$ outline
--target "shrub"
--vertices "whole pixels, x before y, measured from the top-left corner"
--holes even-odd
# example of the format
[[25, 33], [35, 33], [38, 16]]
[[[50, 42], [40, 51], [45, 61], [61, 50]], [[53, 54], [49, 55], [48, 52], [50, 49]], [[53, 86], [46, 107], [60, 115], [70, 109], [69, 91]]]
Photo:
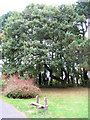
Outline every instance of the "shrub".
[[32, 98], [37, 97], [35, 96], [39, 94], [39, 88], [35, 87], [37, 86], [28, 85], [24, 85], [22, 86], [17, 84], [15, 85], [16, 84], [12, 84], [8, 86], [4, 92], [4, 95], [10, 98]]
[[70, 84], [66, 86], [70, 87], [75, 87], [75, 85], [70, 83]]
[[0, 88], [3, 92], [6, 87], [8, 83], [6, 80], [1, 80], [0, 83]]
[[10, 98], [33, 98], [37, 96], [35, 95], [39, 95], [40, 91], [40, 89], [34, 85], [31, 84], [32, 79], [31, 81], [29, 80], [25, 80], [19, 79], [14, 76], [15, 77], [11, 77], [9, 80], [9, 82], [3, 93], [4, 93], [4, 95]]

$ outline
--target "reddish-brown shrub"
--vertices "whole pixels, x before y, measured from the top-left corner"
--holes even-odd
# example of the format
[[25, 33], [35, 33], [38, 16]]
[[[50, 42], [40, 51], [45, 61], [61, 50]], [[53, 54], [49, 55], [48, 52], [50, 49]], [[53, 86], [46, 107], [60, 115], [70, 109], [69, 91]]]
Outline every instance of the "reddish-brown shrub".
[[36, 97], [36, 94], [37, 96], [40, 92], [40, 89], [37, 87], [35, 85], [33, 81], [34, 81], [34, 79], [30, 79], [26, 80], [18, 79], [18, 76], [17, 78], [14, 74], [13, 77], [9, 77], [11, 78], [7, 81], [9, 81], [6, 88], [5, 89], [3, 93], [4, 93], [4, 95], [10, 98], [32, 98]]

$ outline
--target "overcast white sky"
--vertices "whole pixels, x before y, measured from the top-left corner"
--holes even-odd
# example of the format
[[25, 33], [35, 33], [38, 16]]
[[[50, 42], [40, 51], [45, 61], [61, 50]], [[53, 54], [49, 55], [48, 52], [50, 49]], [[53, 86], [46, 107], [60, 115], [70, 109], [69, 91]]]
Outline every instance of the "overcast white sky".
[[67, 4], [71, 4], [76, 2], [78, 0], [1, 0], [0, 3], [0, 16], [3, 14], [7, 13], [9, 11], [20, 11], [20, 12], [24, 10], [26, 6], [30, 4], [31, 3], [36, 3], [34, 4], [38, 3], [41, 4], [54, 5]]

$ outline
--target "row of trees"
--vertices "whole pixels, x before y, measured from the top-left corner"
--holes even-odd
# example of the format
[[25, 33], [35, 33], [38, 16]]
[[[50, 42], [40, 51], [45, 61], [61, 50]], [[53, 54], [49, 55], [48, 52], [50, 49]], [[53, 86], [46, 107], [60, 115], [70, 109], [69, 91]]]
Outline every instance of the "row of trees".
[[[88, 79], [87, 73], [89, 69], [88, 59], [89, 47], [89, 41], [86, 37], [85, 39], [85, 34], [87, 31], [87, 20], [89, 16], [87, 11], [88, 9], [88, 5], [90, 5], [89, 1], [87, 4], [80, 3], [71, 6], [65, 5], [61, 5], [57, 7], [48, 6], [44, 5], [38, 5], [40, 4], [34, 5], [35, 4], [28, 5], [22, 13], [14, 12], [10, 12], [5, 15], [1, 16], [2, 26], [1, 32], [2, 44], [2, 58], [4, 62], [2, 70], [3, 74], [8, 74], [6, 75], [15, 74], [20, 74], [18, 75], [23, 76], [27, 75], [27, 76], [36, 78], [36, 82], [40, 85], [48, 85], [48, 83], [52, 86], [53, 82], [58, 83], [58, 82], [63, 86], [65, 86], [68, 82], [68, 85], [72, 84], [73, 85], [77, 83], [78, 86], [80, 81], [83, 85], [87, 85]], [[75, 80], [76, 77], [76, 82]]]

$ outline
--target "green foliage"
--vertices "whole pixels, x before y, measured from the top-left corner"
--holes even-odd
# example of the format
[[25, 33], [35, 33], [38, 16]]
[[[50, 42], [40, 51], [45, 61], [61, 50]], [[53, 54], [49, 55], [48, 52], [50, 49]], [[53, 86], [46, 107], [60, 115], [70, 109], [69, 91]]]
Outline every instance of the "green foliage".
[[3, 80], [0, 81], [0, 86], [2, 86], [2, 87], [7, 85], [7, 82]]
[[0, 88], [3, 92], [8, 83], [8, 81], [2, 80], [0, 80]]
[[[57, 80], [62, 82], [62, 80], [67, 81], [68, 71], [71, 75], [73, 73], [76, 77], [79, 72], [78, 67], [87, 69], [88, 71], [88, 54], [86, 54], [88, 50], [89, 46], [88, 42], [90, 41], [84, 37], [87, 30], [87, 28], [86, 17], [84, 13], [82, 15], [77, 12], [78, 6], [73, 6], [63, 5], [56, 7], [49, 6], [43, 5], [36, 5], [32, 4], [27, 6], [23, 12], [21, 13], [14, 12], [6, 21], [4, 28], [4, 36], [2, 40], [2, 54], [4, 63], [3, 66], [2, 72], [8, 74], [15, 74], [19, 73], [22, 77], [25, 74], [29, 75], [28, 76], [37, 78], [39, 74], [40, 73], [45, 71], [46, 70], [52, 73], [51, 77]], [[66, 77], [61, 79], [62, 75], [62, 71], [65, 75], [65, 76]], [[82, 28], [80, 30], [78, 26], [81, 26]], [[83, 27], [85, 23], [86, 28]]]
[[75, 6], [75, 11], [78, 13], [79, 17], [77, 19], [77, 23], [79, 27], [80, 33], [81, 34], [83, 35], [83, 39], [85, 39], [85, 33], [87, 32], [88, 24], [87, 19], [89, 19], [90, 17], [90, 13], [89, 15], [90, 11], [89, 13], [90, 9], [89, 10], [90, 5], [90, 1], [78, 1], [76, 5]]
[[5, 24], [7, 20], [13, 13], [14, 12], [10, 11], [9, 12], [1, 16], [0, 17], [0, 33], [3, 32], [5, 25]]
[[90, 3], [90, 1], [80, 1], [78, 0], [77, 4], [78, 3], [77, 5], [76, 3], [76, 13], [77, 11], [79, 15], [85, 15], [86, 18], [89, 18], [90, 17], [89, 13], [90, 9], [89, 11]]

